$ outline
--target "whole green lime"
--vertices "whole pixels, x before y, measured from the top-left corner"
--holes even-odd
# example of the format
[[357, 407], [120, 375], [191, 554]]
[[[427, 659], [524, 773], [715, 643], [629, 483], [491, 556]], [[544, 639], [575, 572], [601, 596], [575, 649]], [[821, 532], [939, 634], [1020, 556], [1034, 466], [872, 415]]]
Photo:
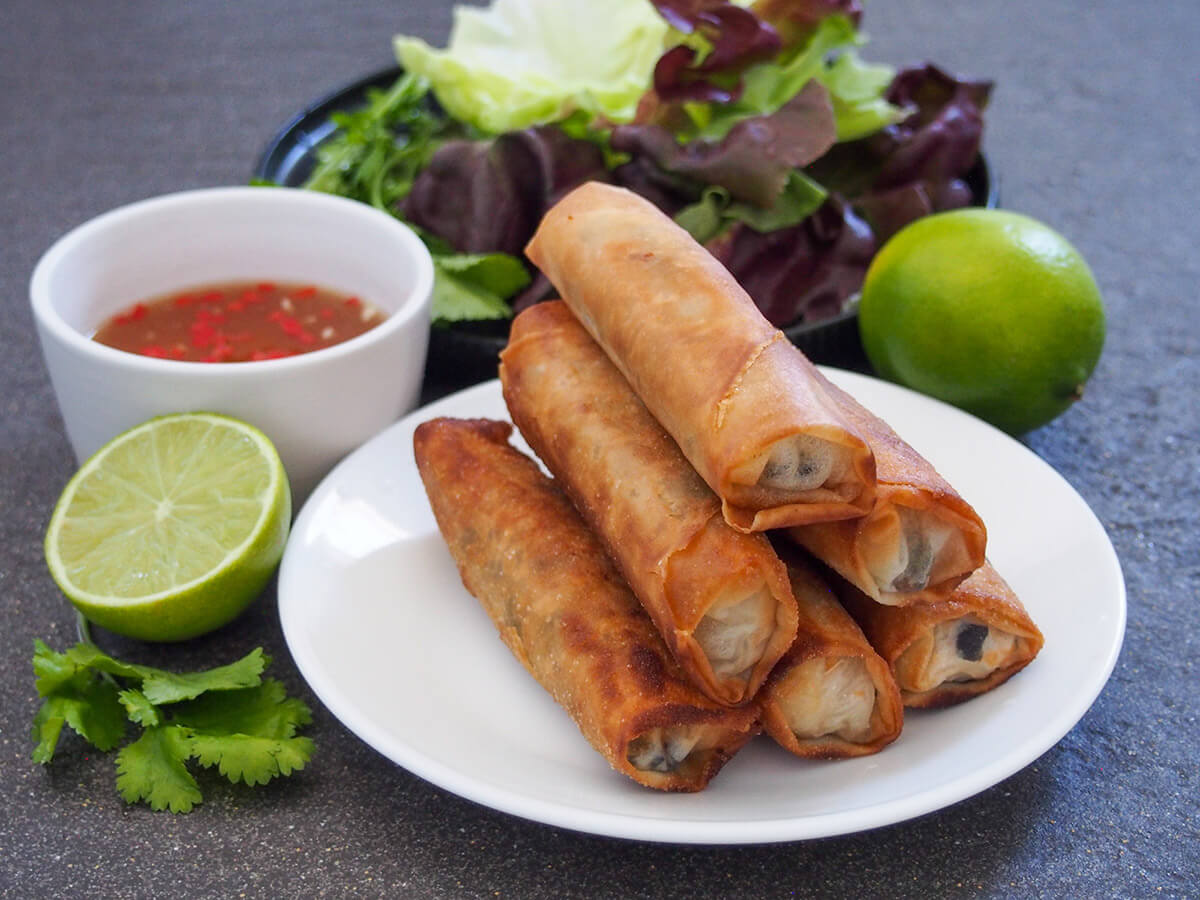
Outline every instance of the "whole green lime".
[[859, 310], [860, 333], [866, 355], [879, 375], [967, 410], [1012, 434], [1020, 434], [1053, 420], [1079, 398], [1100, 357], [1105, 335], [1105, 317], [1100, 291], [1084, 258], [1061, 234], [1033, 218], [1008, 211], [972, 208], [936, 214], [915, 221], [892, 237], [875, 257], [866, 275]]

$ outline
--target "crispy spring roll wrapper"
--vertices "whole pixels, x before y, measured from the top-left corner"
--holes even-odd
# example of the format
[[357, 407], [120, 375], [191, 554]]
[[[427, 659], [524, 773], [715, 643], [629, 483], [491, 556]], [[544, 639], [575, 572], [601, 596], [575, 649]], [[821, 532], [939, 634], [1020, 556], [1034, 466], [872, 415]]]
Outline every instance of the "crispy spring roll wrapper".
[[932, 466], [883, 421], [818, 373], [859, 432], [865, 435], [874, 452], [876, 467], [876, 503], [867, 515], [858, 519], [798, 526], [788, 533], [811, 553], [878, 603], [898, 606], [942, 600], [985, 561], [986, 529], [977, 513]]
[[524, 437], [572, 500], [653, 620], [675, 659], [701, 690], [722, 704], [737, 705], [749, 701], [796, 636], [797, 611], [784, 567], [765, 535], [738, 532], [723, 521], [720, 502], [563, 302], [551, 301], [528, 308], [514, 320], [508, 345], [501, 355], [500, 376], [507, 408]]
[[876, 603], [845, 582], [836, 588], [845, 607], [860, 624], [871, 643], [892, 668], [905, 706], [916, 708], [937, 708], [957, 704], [997, 687], [1031, 662], [1042, 649], [1043, 637], [1012, 589], [988, 562], [964, 580], [946, 601], [902, 607], [889, 607]]
[[641, 784], [666, 791], [699, 791], [758, 729], [754, 707], [731, 708], [713, 702], [692, 685], [671, 658], [655, 628], [569, 500], [529, 457], [507, 444], [512, 426], [497, 421], [437, 419], [419, 425], [413, 439], [418, 468], [441, 532], [457, 564], [466, 589], [480, 601], [513, 654], [571, 716], [590, 743], [616, 769]]
[[547, 212], [526, 251], [711, 488], [722, 500], [725, 519], [739, 530], [753, 531], [862, 515], [871, 508], [875, 472], [869, 447], [847, 422], [820, 382], [814, 366], [765, 318], [729, 272], [691, 236], [649, 202], [631, 192], [599, 183], [587, 183], [571, 192]]
[[787, 565], [799, 611], [799, 628], [795, 642], [774, 670], [759, 696], [765, 730], [777, 743], [799, 757], [827, 759], [855, 757], [876, 753], [899, 736], [903, 723], [903, 708], [899, 691], [887, 662], [875, 651], [857, 624], [841, 605], [827, 582], [805, 560], [788, 556]]

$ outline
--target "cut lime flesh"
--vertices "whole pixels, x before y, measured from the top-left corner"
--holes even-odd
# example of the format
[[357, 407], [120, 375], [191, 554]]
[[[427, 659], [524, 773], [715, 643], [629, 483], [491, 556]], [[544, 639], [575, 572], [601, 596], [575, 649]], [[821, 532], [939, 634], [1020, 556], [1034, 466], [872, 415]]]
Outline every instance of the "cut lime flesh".
[[67, 485], [52, 516], [45, 543], [47, 562], [53, 578], [75, 606], [91, 621], [118, 633], [147, 640], [181, 640], [209, 631], [233, 619], [260, 593], [278, 563], [290, 523], [291, 502], [286, 476], [274, 447], [262, 432], [240, 421], [206, 412], [157, 417], [120, 435], [89, 459]]

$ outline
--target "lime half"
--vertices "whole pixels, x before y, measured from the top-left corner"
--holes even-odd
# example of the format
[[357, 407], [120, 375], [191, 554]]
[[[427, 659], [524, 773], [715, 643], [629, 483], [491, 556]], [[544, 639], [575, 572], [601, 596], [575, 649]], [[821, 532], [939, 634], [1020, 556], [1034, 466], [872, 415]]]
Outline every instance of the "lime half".
[[275, 447], [261, 431], [241, 421], [210, 413], [184, 413], [153, 418], [113, 439], [86, 462], [67, 485], [54, 510], [44, 542], [49, 572], [70, 601], [87, 619], [118, 634], [149, 641], [179, 641], [198, 636], [233, 620], [260, 594], [280, 560], [290, 524], [291, 498], [286, 474]]

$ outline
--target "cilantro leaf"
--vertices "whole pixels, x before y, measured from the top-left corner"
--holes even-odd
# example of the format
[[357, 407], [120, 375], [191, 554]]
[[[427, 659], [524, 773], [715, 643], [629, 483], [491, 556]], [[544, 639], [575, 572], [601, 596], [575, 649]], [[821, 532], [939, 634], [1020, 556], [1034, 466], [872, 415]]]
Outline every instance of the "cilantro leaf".
[[264, 784], [276, 777], [303, 768], [313, 754], [312, 740], [294, 736], [298, 727], [311, 722], [311, 711], [301, 700], [287, 697], [284, 685], [276, 680], [267, 678], [261, 685], [224, 695], [209, 694], [176, 708], [176, 721], [187, 726], [192, 734], [192, 747], [195, 758], [205, 767], [217, 766], [220, 773], [234, 783], [241, 781], [249, 785]]
[[195, 673], [177, 674], [151, 669], [144, 670], [143, 691], [151, 702], [159, 705], [193, 699], [209, 691], [230, 691], [257, 686], [261, 681], [261, 674], [270, 660], [259, 647], [240, 660], [231, 664]]
[[122, 748], [117, 755], [117, 790], [127, 803], [146, 801], [155, 810], [170, 809], [173, 813], [188, 812], [202, 800], [200, 788], [184, 764], [192, 754], [191, 736], [187, 729], [177, 726], [160, 726], [146, 729], [138, 739]]
[[156, 706], [147, 698], [143, 692], [135, 690], [124, 690], [119, 693], [119, 699], [126, 712], [127, 716], [132, 722], [146, 726], [154, 726], [162, 723], [162, 718]]
[[118, 689], [112, 682], [101, 679], [89, 668], [79, 666], [66, 654], [57, 654], [40, 641], [35, 641], [34, 667], [37, 689], [45, 700], [35, 716], [32, 734], [35, 745], [33, 756], [36, 762], [47, 763], [52, 759], [63, 724], [67, 724], [78, 734], [98, 749], [106, 751], [115, 748], [125, 734], [125, 716], [118, 697]]
[[78, 672], [78, 666], [65, 654], [55, 652], [39, 639], [34, 640], [35, 651], [32, 663], [36, 679], [36, 686], [39, 694], [44, 697], [53, 694], [59, 687], [68, 682]]
[[32, 728], [32, 736], [35, 746], [32, 756], [34, 762], [47, 765], [52, 759], [63, 727], [66, 721], [65, 712], [62, 707], [65, 702], [57, 698], [52, 698], [41, 705], [35, 716]]
[[67, 700], [65, 707], [65, 720], [70, 727], [99, 750], [106, 751], [114, 749], [125, 735], [125, 718], [116, 687], [108, 682], [94, 678], [87, 678]]
[[174, 711], [174, 721], [196, 731], [218, 736], [225, 735], [247, 735], [270, 738], [291, 738], [300, 726], [311, 722], [311, 710], [298, 698], [287, 698], [284, 684], [274, 679], [266, 679], [261, 685], [225, 694], [209, 694], [179, 706]]
[[78, 644], [65, 655], [80, 667], [89, 667], [115, 676], [142, 681], [142, 691], [150, 702], [156, 704], [169, 704], [194, 698], [207, 691], [236, 689], [258, 685], [262, 671], [270, 661], [259, 647], [235, 663], [199, 672], [178, 674], [155, 668], [125, 663], [106, 655], [92, 645]]
[[241, 781], [250, 786], [265, 784], [277, 776], [286, 776], [304, 767], [311, 757], [314, 748], [311, 740], [307, 737], [273, 738], [244, 734], [209, 735], [195, 733], [191, 742], [195, 757], [205, 767], [216, 765], [219, 772], [235, 784]]
[[44, 700], [35, 716], [32, 731], [34, 761], [44, 764], [51, 762], [64, 723], [98, 749], [106, 751], [114, 748], [124, 736], [125, 717], [117, 695], [119, 690], [112, 682], [101, 679], [93, 671], [76, 663], [69, 654], [59, 654], [39, 640], [35, 640], [33, 663], [37, 690]]
[[432, 316], [435, 321], [450, 322], [455, 321], [511, 318], [512, 310], [507, 300], [531, 282], [531, 275], [519, 259], [504, 253], [484, 254], [451, 254], [434, 256], [435, 281], [432, 305]]
[[86, 641], [60, 654], [36, 640], [33, 662], [38, 692], [44, 698], [32, 723], [33, 761], [44, 764], [52, 760], [65, 724], [102, 751], [114, 749], [124, 737], [127, 720], [143, 727], [140, 736], [117, 753], [117, 790], [127, 802], [145, 801], [154, 809], [187, 812], [202, 801], [201, 791], [186, 764], [194, 758], [204, 767], [214, 766], [232, 782], [253, 786], [304, 768], [315, 750], [311, 739], [295, 735], [299, 727], [312, 721], [311, 709], [299, 699], [288, 697], [283, 683], [261, 677], [270, 660], [259, 647], [234, 663], [199, 672], [180, 674], [116, 660]]
[[330, 118], [339, 131], [316, 149], [317, 165], [303, 184], [304, 188], [350, 197], [393, 214], [396, 204], [406, 196], [416, 175], [428, 162], [445, 132], [458, 127], [434, 109], [427, 99], [429, 88], [427, 80], [406, 72], [386, 91], [368, 91], [367, 104], [359, 110], [334, 113]]

